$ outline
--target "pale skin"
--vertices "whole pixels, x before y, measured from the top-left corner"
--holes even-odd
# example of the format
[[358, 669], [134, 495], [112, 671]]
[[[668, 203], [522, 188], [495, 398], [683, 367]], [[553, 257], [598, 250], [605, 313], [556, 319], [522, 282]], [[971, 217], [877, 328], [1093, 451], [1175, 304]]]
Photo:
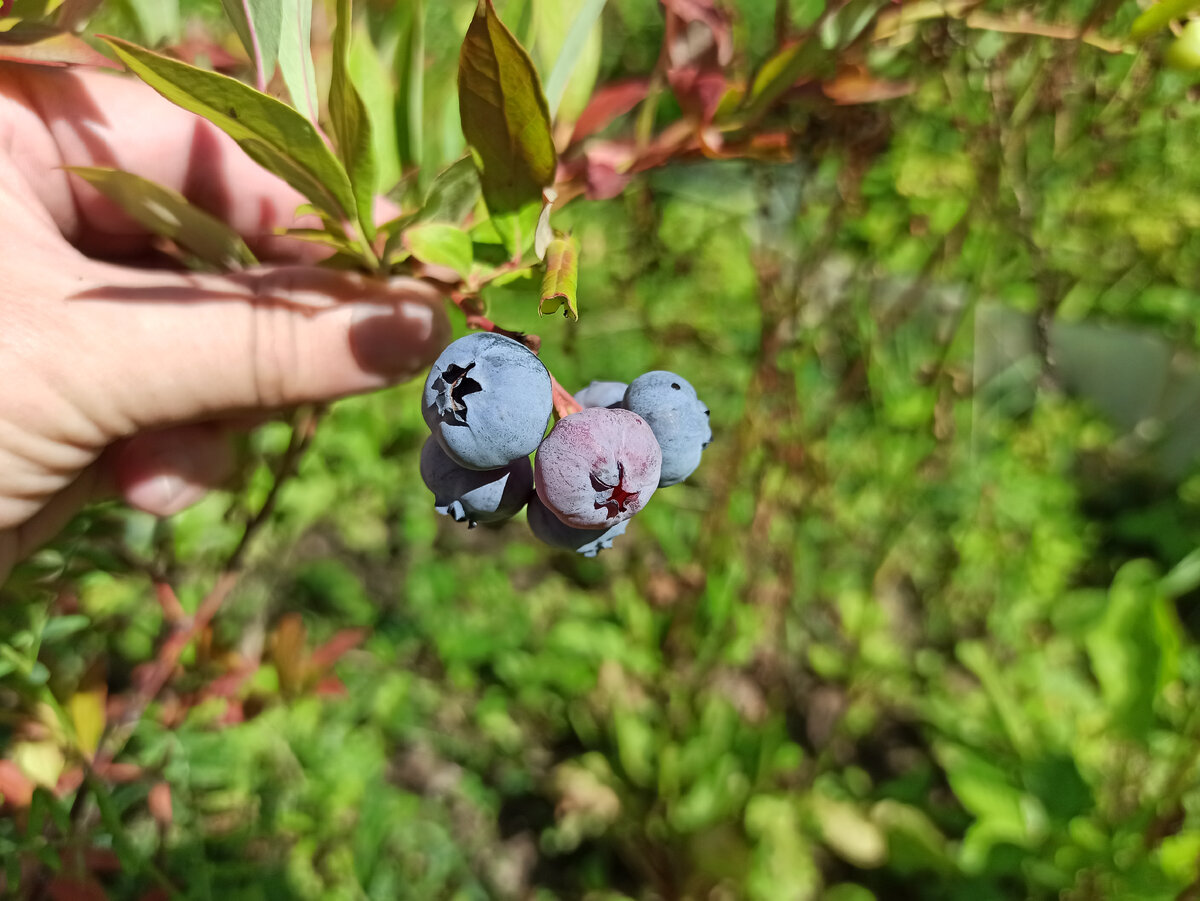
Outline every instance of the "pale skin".
[[[408, 278], [384, 282], [315, 267], [313, 247], [274, 233], [292, 223], [301, 196], [252, 162], [221, 131], [179, 109], [133, 79], [105, 72], [37, 68], [0, 63], [0, 413], [0, 583], [15, 564], [53, 536], [86, 502], [115, 495], [132, 506], [164, 517], [185, 508], [228, 477], [232, 464], [230, 431], [284, 408], [376, 389], [421, 373], [449, 338], [443, 302], [432, 287]], [[126, 169], [175, 189], [238, 230], [267, 266], [231, 275], [194, 274], [147, 266], [151, 237], [63, 166], [96, 165]]]

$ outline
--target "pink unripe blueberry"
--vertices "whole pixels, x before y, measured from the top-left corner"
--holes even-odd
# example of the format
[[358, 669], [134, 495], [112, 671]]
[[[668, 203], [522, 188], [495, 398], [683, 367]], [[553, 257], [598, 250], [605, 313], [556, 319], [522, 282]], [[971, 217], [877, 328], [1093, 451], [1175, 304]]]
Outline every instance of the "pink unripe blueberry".
[[661, 450], [651, 428], [641, 416], [626, 410], [598, 407], [585, 409], [560, 420], [541, 444], [535, 458], [534, 475], [537, 492], [545, 506], [567, 525], [584, 529], [605, 529], [630, 518], [646, 504], [659, 483], [662, 460]]

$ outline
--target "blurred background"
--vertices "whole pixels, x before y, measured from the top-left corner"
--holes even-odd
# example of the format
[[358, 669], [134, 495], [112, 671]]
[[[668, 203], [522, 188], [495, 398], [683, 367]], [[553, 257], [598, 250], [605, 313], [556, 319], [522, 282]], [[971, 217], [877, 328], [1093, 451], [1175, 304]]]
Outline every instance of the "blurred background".
[[[239, 485], [168, 521], [100, 506], [15, 573], [0, 598], [0, 852], [9, 896], [62, 899], [816, 899], [1199, 898], [1200, 849], [1200, 469], [1200, 319], [1200, 123], [1190, 2], [1164, 2], [1149, 27], [1131, 0], [1063, 0], [1041, 3], [610, 0], [585, 43], [558, 115], [562, 161], [588, 189], [555, 216], [580, 241], [579, 323], [538, 315], [535, 278], [484, 289], [489, 317], [542, 338], [542, 358], [568, 390], [664, 368], [684, 375], [711, 409], [714, 441], [692, 478], [657, 495], [612, 549], [591, 560], [538, 544], [522, 520], [470, 530], [436, 514], [416, 464], [426, 432], [416, 383], [334, 405], [299, 456], [290, 424], [271, 424], [248, 440]], [[399, 200], [463, 154], [454, 73], [474, 0], [394, 3], [360, 2], [352, 65]], [[39, 4], [90, 33], [113, 33], [246, 77], [245, 56], [217, 0]], [[584, 0], [496, 0], [501, 15], [546, 77]], [[331, 11], [315, 3], [311, 36], [317, 72], [328, 71]], [[237, 575], [226, 562], [266, 503]], [[571, 128], [591, 108], [595, 130]]]

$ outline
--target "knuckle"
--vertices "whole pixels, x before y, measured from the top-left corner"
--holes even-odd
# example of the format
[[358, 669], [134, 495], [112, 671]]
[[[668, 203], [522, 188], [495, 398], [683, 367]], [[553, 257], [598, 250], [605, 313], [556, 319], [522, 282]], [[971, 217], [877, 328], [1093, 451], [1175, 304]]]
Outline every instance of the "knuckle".
[[269, 302], [255, 304], [252, 312], [250, 359], [254, 405], [267, 408], [284, 406], [297, 400], [297, 387], [301, 382], [305, 356], [300, 346], [302, 333], [297, 327], [295, 312]]

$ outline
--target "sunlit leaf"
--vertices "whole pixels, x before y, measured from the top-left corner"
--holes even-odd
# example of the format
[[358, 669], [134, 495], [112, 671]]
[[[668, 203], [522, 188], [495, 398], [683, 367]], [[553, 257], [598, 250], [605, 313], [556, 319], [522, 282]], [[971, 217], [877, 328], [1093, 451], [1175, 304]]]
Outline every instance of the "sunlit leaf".
[[319, 113], [319, 102], [315, 69], [311, 47], [311, 26], [312, 4], [303, 0], [282, 0], [282, 21], [278, 53], [279, 70], [294, 107], [313, 123], [317, 121]]
[[275, 71], [280, 44], [280, 38], [283, 22], [283, 5], [277, 0], [221, 0], [226, 13], [256, 69], [258, 89], [263, 90]]
[[376, 48], [365, 23], [361, 21], [356, 25], [354, 37], [351, 42], [348, 66], [350, 75], [370, 117], [372, 138], [376, 164], [375, 193], [380, 194], [390, 190], [399, 180], [401, 175], [400, 160], [396, 128], [395, 91], [390, 61], [383, 58], [383, 51]]
[[56, 784], [65, 766], [65, 758], [62, 751], [54, 741], [48, 740], [19, 742], [12, 749], [11, 758], [23, 774], [36, 785], [51, 788]]
[[571, 89], [570, 100], [562, 112], [568, 121], [576, 117], [592, 92], [599, 71], [600, 57], [600, 38], [599, 19], [608, 0], [560, 0], [560, 2], [539, 4], [536, 10], [537, 22], [537, 49], [543, 61], [552, 47], [556, 58], [546, 82], [546, 95], [550, 116], [556, 117], [569, 85]]
[[424, 203], [418, 215], [419, 220], [425, 222], [446, 222], [460, 224], [474, 208], [480, 196], [481, 189], [478, 171], [470, 157], [464, 157], [439, 173], [431, 184]]
[[132, 15], [145, 43], [152, 46], [176, 40], [180, 33], [180, 15], [179, 0], [125, 0], [126, 5]]
[[106, 685], [102, 682], [84, 690], [77, 691], [67, 702], [67, 708], [75, 733], [79, 750], [89, 757], [94, 754], [97, 749], [106, 724], [105, 706], [107, 695]]
[[1175, 615], [1154, 567], [1149, 561], [1135, 560], [1124, 565], [1117, 573], [1110, 588], [1108, 604], [1102, 620], [1087, 638], [1086, 645], [1090, 661], [1115, 726], [1130, 737], [1146, 740], [1154, 720], [1155, 702], [1163, 685], [1172, 678], [1177, 669], [1180, 639]]
[[1134, 21], [1130, 28], [1130, 36], [1136, 39], [1143, 39], [1168, 26], [1173, 20], [1184, 18], [1194, 10], [1200, 8], [1200, 0], [1164, 0], [1151, 6], [1139, 15]]
[[375, 180], [375, 160], [371, 132], [371, 123], [365, 106], [350, 78], [348, 70], [349, 49], [353, 26], [351, 0], [337, 0], [336, 23], [333, 39], [333, 63], [329, 101], [329, 111], [339, 155], [352, 185], [361, 232], [369, 241], [373, 238], [375, 230], [373, 215]]
[[464, 278], [469, 276], [473, 258], [473, 248], [470, 235], [455, 226], [435, 223], [412, 226], [404, 233], [404, 245], [415, 258], [423, 262], [449, 268]]
[[578, 245], [574, 238], [568, 235], [557, 237], [550, 242], [545, 257], [546, 270], [543, 279], [539, 308], [539, 314], [551, 314], [564, 307], [563, 313], [573, 321], [578, 321], [577, 294], [578, 266]]
[[201, 260], [221, 269], [238, 268], [256, 263], [255, 257], [238, 234], [224, 223], [192, 204], [177, 192], [131, 173], [101, 167], [68, 167], [70, 171], [86, 180], [149, 232], [171, 239]]
[[233, 137], [249, 156], [302, 193], [317, 207], [335, 218], [353, 217], [356, 206], [355, 198], [345, 171], [309, 121], [285, 104], [234, 79], [161, 56], [116, 38], [106, 37], [107, 41], [130, 69], [166, 98], [186, 109], [204, 117]]
[[0, 60], [48, 66], [88, 65], [115, 68], [115, 64], [74, 34], [50, 26], [32, 22], [20, 22], [0, 33]]
[[480, 0], [462, 47], [459, 64], [459, 98], [463, 132], [474, 151], [481, 174], [482, 191], [489, 210], [511, 251], [532, 240], [532, 223], [526, 224], [527, 210], [532, 204], [534, 222], [540, 206], [542, 188], [554, 182], [556, 158], [550, 127], [550, 117], [536, 69], [527, 53], [498, 18], [491, 0]]

